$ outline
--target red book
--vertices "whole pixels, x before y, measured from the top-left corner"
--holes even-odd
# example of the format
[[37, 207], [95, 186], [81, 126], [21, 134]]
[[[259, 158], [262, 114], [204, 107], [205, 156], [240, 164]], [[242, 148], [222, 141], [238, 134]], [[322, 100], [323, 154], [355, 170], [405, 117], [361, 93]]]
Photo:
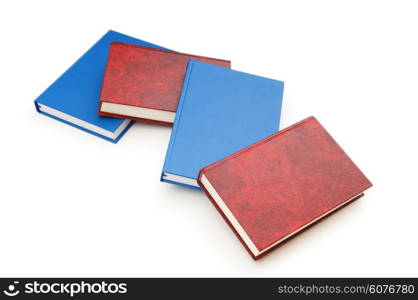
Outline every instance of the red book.
[[185, 54], [176, 52], [116, 42], [111, 43], [100, 98], [99, 115], [124, 118], [136, 120], [142, 120], [169, 125], [173, 124], [188, 61], [191, 59], [230, 68], [230, 61]]
[[199, 175], [198, 182], [207, 195], [254, 259], [258, 258], [299, 232], [352, 201], [359, 198], [372, 184], [315, 118], [310, 117], [202, 169]]

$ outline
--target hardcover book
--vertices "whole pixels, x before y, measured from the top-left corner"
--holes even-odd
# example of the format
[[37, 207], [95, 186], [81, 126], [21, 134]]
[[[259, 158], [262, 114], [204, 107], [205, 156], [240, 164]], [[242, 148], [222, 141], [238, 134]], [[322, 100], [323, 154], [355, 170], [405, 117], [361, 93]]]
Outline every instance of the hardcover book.
[[121, 117], [136, 120], [141, 120], [168, 125], [172, 125], [176, 112], [187, 65], [189, 59], [197, 60], [230, 68], [229, 61], [174, 52], [122, 43], [112, 43], [107, 63], [100, 99], [101, 103], [99, 113], [104, 116]]
[[200, 169], [278, 131], [279, 125], [284, 83], [279, 81], [245, 73], [214, 65], [192, 60], [188, 65], [178, 108], [164, 164], [161, 180], [166, 182], [175, 183], [198, 188], [197, 178]]
[[199, 184], [254, 259], [258, 258], [299, 232], [352, 201], [359, 198], [372, 184], [315, 118], [310, 117], [202, 169], [199, 175]]
[[49, 87], [35, 100], [35, 106], [38, 112], [115, 143], [122, 137], [132, 123], [132, 121], [126, 119], [114, 118], [99, 116], [97, 112], [99, 105], [99, 96], [107, 59], [109, 47], [112, 41], [116, 41], [135, 44], [150, 47], [160, 48], [159, 46], [113, 31], [109, 31]]

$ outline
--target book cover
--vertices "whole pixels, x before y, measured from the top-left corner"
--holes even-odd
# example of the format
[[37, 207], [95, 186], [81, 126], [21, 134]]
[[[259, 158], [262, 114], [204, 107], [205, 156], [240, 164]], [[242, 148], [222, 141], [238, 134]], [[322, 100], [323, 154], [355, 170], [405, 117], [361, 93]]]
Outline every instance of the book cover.
[[193, 60], [189, 62], [181, 96], [164, 164], [161, 181], [199, 188], [197, 181], [199, 170], [204, 167], [262, 139], [276, 132], [279, 126], [284, 83], [279, 81], [237, 71], [226, 68]]
[[144, 41], [113, 31], [109, 31], [98, 41], [79, 59], [35, 100], [35, 106], [38, 112], [95, 135], [115, 143], [119, 140], [132, 124], [132, 121], [126, 119], [114, 118], [99, 116], [97, 112], [99, 105], [99, 97], [108, 54], [110, 43], [116, 41], [130, 43], [150, 47], [161, 48], [158, 46]]
[[101, 92], [99, 114], [105, 116], [120, 117], [169, 125], [173, 123], [188, 62], [190, 59], [197, 60], [230, 68], [230, 61], [192, 55], [122, 43], [112, 43], [111, 45]]
[[202, 169], [199, 175], [199, 184], [251, 255], [256, 259], [265, 254], [291, 237], [317, 222], [333, 212], [360, 197], [372, 184], [330, 135], [314, 117], [310, 117]]

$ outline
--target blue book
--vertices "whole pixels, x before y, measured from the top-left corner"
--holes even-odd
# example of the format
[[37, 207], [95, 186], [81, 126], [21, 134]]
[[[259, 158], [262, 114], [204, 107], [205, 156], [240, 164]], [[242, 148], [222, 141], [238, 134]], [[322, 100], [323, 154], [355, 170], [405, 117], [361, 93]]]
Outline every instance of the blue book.
[[190, 60], [188, 66], [169, 144], [161, 177], [161, 181], [199, 188], [197, 179], [200, 169], [260, 140], [278, 131], [279, 126], [284, 83], [280, 81], [270, 79], [196, 61]]
[[100, 92], [108, 55], [108, 50], [112, 41], [135, 44], [142, 46], [165, 49], [161, 47], [126, 35], [113, 31], [109, 31], [80, 58], [49, 87], [35, 100], [35, 106], [38, 112], [115, 143], [119, 140], [133, 123], [131, 120], [99, 116], [98, 112]]

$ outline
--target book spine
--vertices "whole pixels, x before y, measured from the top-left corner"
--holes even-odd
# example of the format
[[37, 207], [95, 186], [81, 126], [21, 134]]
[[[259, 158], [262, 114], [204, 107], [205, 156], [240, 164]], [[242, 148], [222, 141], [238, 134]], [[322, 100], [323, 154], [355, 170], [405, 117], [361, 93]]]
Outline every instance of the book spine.
[[179, 101], [173, 127], [171, 134], [169, 143], [165, 160], [163, 167], [163, 172], [161, 173], [165, 173], [167, 169], [168, 164], [171, 158], [172, 150], [173, 147], [175, 142], [177, 131], [177, 129], [181, 121], [181, 113], [185, 103], [187, 94], [190, 76], [193, 68], [193, 61], [189, 61], [187, 67], [186, 73], [183, 84], [182, 90]]
[[147, 47], [133, 44], [118, 42], [111, 42], [112, 47], [113, 46], [118, 46], [122, 48], [124, 47], [129, 48], [133, 48], [146, 49], [150, 51], [166, 53], [170, 53], [178, 55], [187, 56], [191, 58], [189, 59], [209, 59], [215, 61], [226, 63], [230, 69], [231, 63], [231, 61], [222, 59], [214, 58], [203, 56], [189, 54], [178, 52], [171, 50], [155, 48]]

